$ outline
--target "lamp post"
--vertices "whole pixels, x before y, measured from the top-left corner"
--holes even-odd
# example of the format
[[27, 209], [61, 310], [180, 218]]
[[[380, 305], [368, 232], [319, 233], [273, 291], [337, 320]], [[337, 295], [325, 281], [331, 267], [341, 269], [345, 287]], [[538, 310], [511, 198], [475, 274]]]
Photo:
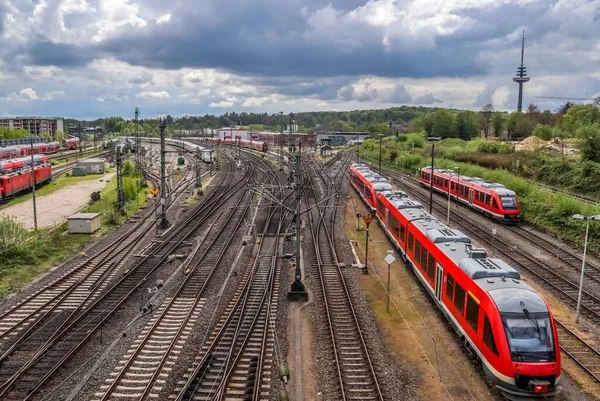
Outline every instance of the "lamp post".
[[456, 206], [458, 209], [459, 201], [459, 196], [458, 198], [459, 192], [460, 181], [459, 166], [455, 167], [455, 168], [457, 176], [456, 197]]
[[379, 175], [381, 175], [381, 165], [382, 159], [381, 161], [382, 151], [382, 136], [383, 138], [384, 134], [378, 134], [379, 138], [379, 171]]
[[433, 192], [434, 170], [434, 156], [435, 142], [436, 142], [440, 141], [441, 137], [428, 137], [427, 139], [432, 145], [432, 151], [431, 156], [432, 160], [431, 165], [430, 186], [430, 196], [429, 209], [429, 213], [432, 214], [433, 202]]
[[359, 161], [359, 148], [360, 146], [358, 134], [356, 137], [355, 135], [356, 145], [356, 163], [360, 162]]
[[579, 319], [580, 308], [582, 295], [582, 291], [584, 276], [584, 272], [586, 257], [587, 246], [589, 231], [589, 224], [590, 220], [600, 220], [600, 215], [589, 216], [585, 216], [580, 214], [576, 214], [572, 216], [573, 218], [586, 221], [586, 231], [585, 238], [583, 255], [579, 289], [578, 293], [578, 297], [576, 311], [576, 317], [575, 322], [577, 323]]

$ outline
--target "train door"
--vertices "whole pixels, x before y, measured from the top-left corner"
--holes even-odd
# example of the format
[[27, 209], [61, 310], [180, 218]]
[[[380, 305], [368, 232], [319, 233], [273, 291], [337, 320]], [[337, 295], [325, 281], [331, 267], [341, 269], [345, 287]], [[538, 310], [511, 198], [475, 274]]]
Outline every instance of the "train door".
[[469, 189], [469, 203], [472, 204], [473, 204], [473, 197], [474, 191], [473, 189]]
[[436, 297], [440, 302], [442, 299], [443, 276], [443, 268], [438, 262], [436, 265], [437, 272], [436, 275], [436, 280], [435, 291]]

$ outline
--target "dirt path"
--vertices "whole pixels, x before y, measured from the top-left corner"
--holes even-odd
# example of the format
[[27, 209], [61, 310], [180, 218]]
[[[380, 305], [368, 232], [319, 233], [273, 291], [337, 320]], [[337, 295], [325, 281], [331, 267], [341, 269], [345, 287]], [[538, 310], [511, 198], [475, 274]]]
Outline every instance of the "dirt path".
[[[114, 175], [114, 173], [110, 173], [91, 181], [83, 181], [59, 190], [49, 195], [37, 197], [36, 202], [37, 210], [38, 228], [48, 227], [52, 227], [61, 223], [70, 215], [75, 213], [89, 202], [91, 193], [103, 189]], [[28, 200], [19, 204], [4, 209], [0, 211], [0, 216], [11, 215], [15, 217], [26, 226], [28, 230], [32, 230], [34, 225], [33, 210], [33, 200]]]

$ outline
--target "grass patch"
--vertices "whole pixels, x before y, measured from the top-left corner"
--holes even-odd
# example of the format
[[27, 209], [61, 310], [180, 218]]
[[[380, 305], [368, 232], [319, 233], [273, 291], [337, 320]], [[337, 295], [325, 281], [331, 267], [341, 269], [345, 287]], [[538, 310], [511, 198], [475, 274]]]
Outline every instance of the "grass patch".
[[125, 211], [126, 215], [115, 214], [113, 210], [116, 199], [117, 180], [115, 175], [101, 193], [101, 200], [85, 208], [82, 212], [96, 212], [101, 214], [101, 230], [94, 234], [68, 234], [68, 223], [64, 223], [54, 229], [44, 229], [28, 233], [26, 241], [22, 244], [0, 252], [0, 298], [4, 298], [11, 292], [18, 290], [40, 275], [66, 260], [78, 252], [87, 244], [105, 234], [147, 203], [149, 188], [143, 188], [135, 195], [135, 177], [124, 177], [124, 186], [129, 181], [133, 182], [134, 190], [133, 198], [127, 198]]

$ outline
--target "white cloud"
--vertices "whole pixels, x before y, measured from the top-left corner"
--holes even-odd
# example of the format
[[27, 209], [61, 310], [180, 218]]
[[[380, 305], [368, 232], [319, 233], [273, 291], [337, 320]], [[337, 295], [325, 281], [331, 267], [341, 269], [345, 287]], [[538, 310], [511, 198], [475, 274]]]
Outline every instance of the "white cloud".
[[233, 102], [223, 101], [219, 102], [211, 102], [209, 105], [209, 107], [214, 108], [228, 108], [233, 106]]
[[506, 107], [506, 103], [510, 94], [510, 92], [507, 86], [502, 86], [498, 88], [497, 88], [491, 97], [493, 103], [492, 104], [496, 106], [498, 108], [502, 108]]
[[0, 98], [0, 100], [7, 101], [25, 102], [28, 101], [37, 100], [38, 98], [36, 91], [31, 88], [26, 88], [21, 90], [17, 95], [16, 91], [11, 93], [5, 97]]
[[168, 92], [164, 91], [156, 92], [150, 91], [147, 91], [136, 94], [135, 98], [148, 99], [166, 99], [170, 98], [170, 96]]
[[53, 91], [45, 94], [42, 99], [45, 100], [54, 100], [61, 97], [65, 96], [65, 92], [63, 91]]
[[26, 100], [34, 100], [38, 99], [38, 97], [36, 93], [36, 91], [31, 88], [26, 88], [20, 91], [20, 97]]

